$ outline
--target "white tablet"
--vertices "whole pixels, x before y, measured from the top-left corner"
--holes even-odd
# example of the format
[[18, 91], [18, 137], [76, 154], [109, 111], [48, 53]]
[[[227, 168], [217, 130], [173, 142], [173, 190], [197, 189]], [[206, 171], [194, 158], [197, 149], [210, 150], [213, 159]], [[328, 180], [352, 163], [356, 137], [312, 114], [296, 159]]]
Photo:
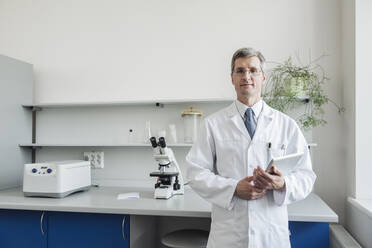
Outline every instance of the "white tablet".
[[303, 155], [304, 153], [302, 152], [300, 153], [296, 153], [287, 155], [282, 157], [274, 158], [271, 160], [266, 170], [266, 171], [270, 173], [272, 169], [272, 166], [275, 165], [280, 172], [281, 172], [283, 176], [287, 175], [292, 171], [299, 161]]

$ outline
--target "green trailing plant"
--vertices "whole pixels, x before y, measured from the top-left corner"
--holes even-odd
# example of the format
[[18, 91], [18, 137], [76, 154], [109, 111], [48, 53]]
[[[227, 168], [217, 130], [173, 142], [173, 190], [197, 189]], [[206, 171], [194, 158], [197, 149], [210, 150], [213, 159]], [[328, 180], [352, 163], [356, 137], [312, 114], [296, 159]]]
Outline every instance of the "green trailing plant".
[[292, 58], [290, 57], [282, 63], [277, 63], [277, 65], [270, 70], [267, 82], [264, 90], [263, 97], [270, 106], [280, 111], [285, 113], [301, 105], [305, 104], [305, 111], [295, 120], [301, 125], [304, 130], [307, 130], [317, 126], [324, 125], [327, 123], [324, 119], [324, 111], [323, 106], [329, 102], [333, 103], [337, 109], [339, 113], [343, 112], [344, 108], [338, 105], [327, 96], [323, 89], [324, 83], [329, 80], [323, 68], [315, 62], [324, 56], [322, 56], [306, 65], [298, 65], [294, 64]]

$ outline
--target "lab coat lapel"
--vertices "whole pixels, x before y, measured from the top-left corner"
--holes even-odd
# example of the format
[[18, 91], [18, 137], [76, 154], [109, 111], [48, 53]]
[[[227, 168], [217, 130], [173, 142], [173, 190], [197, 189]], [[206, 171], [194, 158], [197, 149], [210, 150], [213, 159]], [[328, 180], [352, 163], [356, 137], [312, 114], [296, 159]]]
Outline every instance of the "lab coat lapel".
[[250, 141], [251, 141], [251, 139], [247, 129], [241, 116], [237, 109], [235, 102], [233, 102], [228, 109], [228, 116], [229, 116], [232, 123], [241, 133], [243, 135]]
[[267, 131], [267, 129], [271, 123], [273, 118], [273, 111], [263, 100], [263, 104], [262, 111], [258, 119], [256, 128], [255, 133], [253, 137], [252, 141], [256, 141], [263, 133], [263, 132]]

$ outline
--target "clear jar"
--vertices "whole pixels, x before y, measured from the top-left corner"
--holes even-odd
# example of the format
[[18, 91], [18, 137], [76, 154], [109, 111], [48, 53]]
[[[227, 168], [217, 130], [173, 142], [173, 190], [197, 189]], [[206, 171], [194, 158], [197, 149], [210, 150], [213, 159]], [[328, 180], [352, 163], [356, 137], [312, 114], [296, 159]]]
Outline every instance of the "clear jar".
[[195, 142], [198, 135], [198, 133], [200, 122], [202, 116], [202, 112], [201, 110], [190, 107], [189, 109], [186, 109], [181, 112], [181, 115], [183, 119], [184, 125], [184, 142], [187, 143], [193, 143]]

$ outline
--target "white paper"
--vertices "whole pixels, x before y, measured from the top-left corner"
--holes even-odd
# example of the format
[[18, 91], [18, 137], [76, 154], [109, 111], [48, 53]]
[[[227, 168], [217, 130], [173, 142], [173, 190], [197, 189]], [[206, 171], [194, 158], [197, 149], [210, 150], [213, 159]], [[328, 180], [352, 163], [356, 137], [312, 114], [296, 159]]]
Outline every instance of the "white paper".
[[124, 193], [118, 194], [117, 199], [118, 200], [130, 200], [139, 199], [140, 197], [139, 192], [130, 192], [128, 193]]

